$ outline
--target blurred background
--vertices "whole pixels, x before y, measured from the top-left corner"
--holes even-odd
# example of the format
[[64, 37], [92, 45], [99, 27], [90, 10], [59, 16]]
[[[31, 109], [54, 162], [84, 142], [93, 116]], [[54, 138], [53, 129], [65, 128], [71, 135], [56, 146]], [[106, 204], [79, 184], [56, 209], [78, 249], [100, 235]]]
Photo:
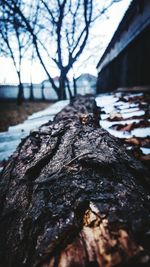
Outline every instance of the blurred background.
[[125, 12], [131, 1], [132, 0], [104, 0], [98, 1], [86, 0], [68, 0], [60, 1], [54, 0], [50, 1], [46, 0], [2, 0], [0, 10], [0, 98], [12, 99], [16, 99], [19, 105], [25, 100], [53, 100], [70, 98], [78, 93], [88, 93], [92, 87], [93, 94], [95, 92], [97, 75], [97, 64]]

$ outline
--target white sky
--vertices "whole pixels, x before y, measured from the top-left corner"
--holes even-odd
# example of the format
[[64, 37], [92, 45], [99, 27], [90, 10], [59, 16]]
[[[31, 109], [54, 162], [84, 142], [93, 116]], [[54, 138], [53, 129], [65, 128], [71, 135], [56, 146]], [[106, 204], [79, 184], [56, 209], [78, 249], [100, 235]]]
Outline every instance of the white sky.
[[[99, 40], [97, 37], [97, 47], [99, 47], [99, 49], [96, 53], [96, 58], [97, 62], [95, 63], [91, 63], [86, 66], [84, 66], [84, 69], [80, 68], [79, 74], [82, 72], [88, 72], [92, 74], [97, 75], [96, 66], [101, 56], [106, 48], [114, 33], [116, 29], [131, 1], [132, 0], [123, 0], [119, 3], [117, 3], [113, 5], [109, 11], [109, 15], [108, 13], [109, 18], [103, 21], [100, 26], [96, 29], [94, 29], [94, 35], [99, 36]], [[17, 77], [15, 72], [14, 67], [10, 59], [0, 57], [0, 83], [4, 84], [5, 83], [18, 83]], [[39, 83], [43, 81], [45, 79], [47, 79], [46, 75], [42, 68], [38, 62], [36, 62], [33, 66], [33, 74], [32, 79], [34, 83]], [[22, 73], [22, 81], [25, 82], [30, 82], [30, 65], [28, 61], [27, 60], [23, 62]], [[51, 74], [53, 77], [59, 74], [56, 69], [53, 69]]]

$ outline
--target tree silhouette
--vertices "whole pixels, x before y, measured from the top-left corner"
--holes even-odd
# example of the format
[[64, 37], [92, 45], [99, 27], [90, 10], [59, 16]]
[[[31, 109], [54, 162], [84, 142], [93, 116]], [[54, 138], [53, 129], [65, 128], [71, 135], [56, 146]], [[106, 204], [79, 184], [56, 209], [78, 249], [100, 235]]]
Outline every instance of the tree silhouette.
[[[3, 5], [7, 6], [9, 10], [9, 17], [13, 16], [14, 13], [17, 14], [27, 35], [29, 34], [37, 56], [47, 75], [49, 80], [59, 99], [66, 99], [66, 87], [68, 90], [71, 97], [71, 92], [67, 76], [72, 69], [74, 64], [81, 56], [85, 48], [90, 35], [90, 30], [93, 24], [114, 2], [118, 2], [118, 0], [99, 1], [99, 2], [92, 0], [42, 0], [34, 1], [14, 0], [2, 0]], [[56, 84], [52, 77], [52, 67], [58, 68], [59, 74], [59, 85]]]

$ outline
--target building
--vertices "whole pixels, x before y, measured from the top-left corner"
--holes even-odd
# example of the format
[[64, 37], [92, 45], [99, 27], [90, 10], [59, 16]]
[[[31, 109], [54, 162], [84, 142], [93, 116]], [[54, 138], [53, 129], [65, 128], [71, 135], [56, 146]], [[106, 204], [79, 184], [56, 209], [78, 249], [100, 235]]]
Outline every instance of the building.
[[76, 79], [77, 93], [78, 94], [84, 95], [87, 94], [95, 94], [96, 92], [96, 79], [97, 81], [96, 77], [88, 73], [84, 73], [86, 74], [82, 74]]
[[130, 5], [117, 29], [109, 44], [101, 58], [97, 66], [98, 73], [97, 86], [97, 93], [101, 92], [110, 91], [114, 90], [118, 88], [130, 87], [141, 86], [150, 86], [150, 0], [133, 0]]

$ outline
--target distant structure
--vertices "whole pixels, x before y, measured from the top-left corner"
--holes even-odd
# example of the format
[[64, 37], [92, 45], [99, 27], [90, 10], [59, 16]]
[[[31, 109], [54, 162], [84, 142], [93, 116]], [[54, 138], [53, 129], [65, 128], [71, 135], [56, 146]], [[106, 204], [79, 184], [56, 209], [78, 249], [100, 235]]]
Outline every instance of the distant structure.
[[97, 78], [91, 74], [87, 73], [83, 74], [81, 74], [76, 80], [77, 90], [77, 94], [85, 95], [86, 94], [96, 94], [96, 82]]
[[[58, 98], [56, 94], [49, 81], [48, 80], [44, 80], [42, 83], [38, 84], [33, 84], [33, 95], [35, 100], [57, 100]], [[0, 99], [9, 99], [13, 100], [17, 99], [18, 91], [18, 86], [16, 85], [6, 84], [4, 85], [0, 85]], [[30, 83], [23, 83], [24, 95], [25, 99], [30, 99]]]
[[[6, 84], [4, 85], [0, 85], [0, 99], [9, 99], [13, 100], [17, 99], [18, 91], [19, 90], [17, 85], [10, 84]], [[41, 84], [33, 84], [33, 93], [34, 99], [38, 100], [42, 99], [42, 91]], [[23, 83], [24, 95], [25, 99], [29, 99], [30, 97], [30, 84], [28, 83]]]
[[[0, 99], [16, 99], [18, 94], [18, 90], [19, 90], [17, 85], [11, 84], [1, 84], [0, 87]], [[30, 84], [28, 83], [23, 83], [24, 93], [24, 95], [25, 99], [29, 99], [30, 97]], [[40, 85], [38, 84], [33, 84], [33, 89], [34, 95], [36, 94], [37, 99], [40, 98], [41, 98], [41, 94], [39, 90]]]
[[143, 86], [150, 86], [150, 0], [133, 0], [130, 5], [117, 29], [109, 44], [101, 58], [97, 66], [98, 73], [97, 86], [97, 93], [102, 92], [110, 91], [114, 90], [118, 88], [128, 87]]
[[[85, 95], [86, 94], [95, 94], [96, 92], [96, 84], [97, 78], [91, 74], [87, 73], [83, 73], [85, 74], [81, 74], [76, 80], [77, 94]], [[56, 93], [52, 87], [51, 82], [50, 84], [49, 80], [44, 80], [42, 83], [43, 86], [42, 87], [44, 91], [45, 100], [46, 99], [57, 99], [57, 97]], [[55, 84], [58, 86], [59, 84], [59, 78], [57, 75], [54, 79]], [[70, 83], [70, 88], [73, 95], [73, 85], [71, 81]], [[69, 97], [68, 90], [66, 88], [66, 93], [68, 99]]]
[[[33, 95], [35, 100], [55, 100], [59, 99], [49, 80], [44, 80], [42, 83], [38, 84], [33, 84]], [[90, 74], [86, 73], [81, 75], [76, 79], [77, 91], [77, 93], [82, 95], [90, 93], [95, 94], [96, 92], [96, 77]], [[7, 84], [5, 85], [0, 85], [0, 99], [16, 99], [18, 94], [18, 86], [16, 85]], [[30, 98], [30, 84], [28, 83], [23, 83], [24, 93], [25, 100]], [[56, 85], [58, 86], [59, 84], [59, 77], [55, 77], [54, 80]], [[73, 85], [71, 85], [71, 89], [73, 93]], [[67, 91], [67, 96], [69, 99], [69, 95]]]

